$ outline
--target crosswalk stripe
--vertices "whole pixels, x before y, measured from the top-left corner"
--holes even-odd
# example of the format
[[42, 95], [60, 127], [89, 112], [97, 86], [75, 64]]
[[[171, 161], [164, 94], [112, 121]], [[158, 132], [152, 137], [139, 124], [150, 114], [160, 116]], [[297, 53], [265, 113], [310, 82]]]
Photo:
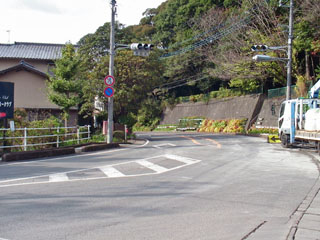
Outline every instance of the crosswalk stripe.
[[192, 164], [196, 162], [197, 161], [195, 161], [191, 159], [175, 155], [167, 154], [165, 156], [166, 158], [182, 162], [186, 164]]
[[156, 145], [152, 146], [159, 149], [162, 147], [166, 146], [170, 146], [174, 147], [177, 145], [169, 143], [165, 143], [165, 144]]
[[99, 169], [106, 175], [109, 177], [120, 177], [125, 176], [125, 175], [113, 167], [100, 167]]
[[68, 181], [69, 179], [66, 173], [59, 173], [55, 174], [49, 175], [49, 182], [59, 182]]
[[137, 161], [137, 163], [156, 172], [159, 173], [165, 172], [169, 170], [169, 169], [163, 167], [155, 164], [151, 162], [144, 160], [141, 160]]

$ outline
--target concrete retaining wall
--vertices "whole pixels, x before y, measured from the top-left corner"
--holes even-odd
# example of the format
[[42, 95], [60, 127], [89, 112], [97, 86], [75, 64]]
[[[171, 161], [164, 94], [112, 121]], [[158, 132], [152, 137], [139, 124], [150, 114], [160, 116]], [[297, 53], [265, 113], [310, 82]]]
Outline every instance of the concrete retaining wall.
[[253, 123], [257, 117], [262, 105], [265, 98], [264, 95], [257, 94], [255, 95], [249, 95], [245, 96], [228, 98], [220, 99], [214, 99], [210, 100], [207, 104], [203, 102], [191, 103], [184, 103], [176, 105], [173, 109], [167, 108], [164, 112], [162, 118], [161, 124], [177, 124], [180, 119], [185, 117], [198, 116], [202, 116], [213, 120], [236, 119], [242, 119], [246, 118], [249, 120], [248, 123]]
[[256, 126], [268, 128], [273, 127], [277, 127], [278, 125], [278, 117], [281, 103], [285, 100], [285, 97], [281, 97], [277, 98], [265, 99], [257, 120], [255, 124]]

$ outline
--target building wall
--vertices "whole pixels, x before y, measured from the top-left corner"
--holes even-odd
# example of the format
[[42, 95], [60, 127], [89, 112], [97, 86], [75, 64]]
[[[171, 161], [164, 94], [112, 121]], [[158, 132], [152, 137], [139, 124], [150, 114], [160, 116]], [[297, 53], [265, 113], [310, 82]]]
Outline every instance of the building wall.
[[[49, 68], [52, 61], [44, 60], [43, 60], [24, 59], [23, 59], [25, 62], [33, 66], [38, 70], [44, 73], [48, 73]], [[0, 71], [18, 65], [22, 59], [4, 59], [0, 59]]]
[[34, 73], [22, 70], [17, 72], [13, 71], [0, 76], [0, 82], [12, 82], [15, 84], [14, 93], [14, 101], [15, 108], [30, 108], [43, 109], [41, 108], [50, 109], [59, 109], [58, 106], [50, 102], [47, 96], [45, 81], [46, 81], [46, 78]]

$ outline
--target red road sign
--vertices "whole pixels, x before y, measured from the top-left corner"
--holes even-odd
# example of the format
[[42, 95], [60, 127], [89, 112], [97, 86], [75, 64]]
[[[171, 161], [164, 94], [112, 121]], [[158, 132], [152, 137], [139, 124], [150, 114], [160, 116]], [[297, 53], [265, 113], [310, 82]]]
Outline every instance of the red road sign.
[[114, 89], [111, 87], [106, 87], [104, 90], [104, 95], [108, 98], [112, 97], [114, 94]]
[[115, 78], [113, 76], [109, 75], [107, 76], [106, 76], [104, 80], [105, 84], [106, 85], [110, 87], [114, 85], [115, 83]]

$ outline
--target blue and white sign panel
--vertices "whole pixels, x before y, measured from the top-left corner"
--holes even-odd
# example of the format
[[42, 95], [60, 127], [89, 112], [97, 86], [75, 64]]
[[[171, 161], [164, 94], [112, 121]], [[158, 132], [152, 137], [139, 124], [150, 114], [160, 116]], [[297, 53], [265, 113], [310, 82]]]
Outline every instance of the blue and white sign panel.
[[14, 116], [14, 83], [6, 82], [0, 82], [0, 119], [4, 119], [13, 118]]
[[106, 87], [104, 90], [104, 95], [108, 98], [113, 97], [114, 93], [114, 89], [111, 87]]

